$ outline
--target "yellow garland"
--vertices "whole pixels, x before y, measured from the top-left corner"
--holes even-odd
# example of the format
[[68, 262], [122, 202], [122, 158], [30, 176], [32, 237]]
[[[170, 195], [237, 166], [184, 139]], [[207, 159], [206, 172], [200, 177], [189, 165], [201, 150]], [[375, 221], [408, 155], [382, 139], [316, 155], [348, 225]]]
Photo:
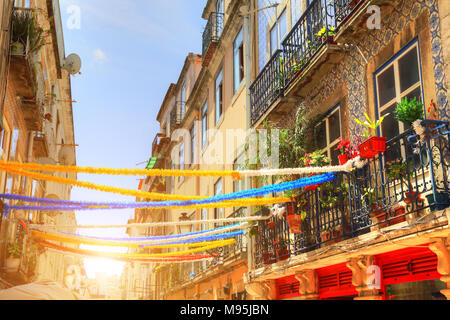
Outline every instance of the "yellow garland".
[[[78, 250], [93, 254], [97, 254], [108, 257], [115, 258], [141, 258], [164, 257], [170, 257], [175, 256], [204, 251], [212, 249], [223, 246], [229, 245], [234, 243], [236, 239], [229, 239], [227, 240], [222, 240], [216, 241], [212, 244], [197, 248], [187, 250], [170, 252], [164, 253], [142, 254], [135, 254], [117, 253], [96, 251], [82, 250]], [[39, 243], [40, 246], [52, 248], [52, 246], [45, 243]]]
[[[83, 236], [59, 235], [51, 234], [39, 231], [33, 230], [32, 233], [32, 237], [36, 239], [48, 240], [68, 243], [79, 244], [95, 245], [102, 246], [116, 246], [123, 247], [136, 248], [140, 247], [145, 244], [149, 244], [151, 241], [143, 241], [135, 242], [115, 240], [102, 240], [84, 237]], [[206, 241], [202, 242], [185, 243], [177, 244], [152, 244], [151, 248], [181, 248], [200, 247], [215, 244], [218, 242], [216, 241]], [[221, 241], [226, 241], [224, 240], [218, 240]]]
[[[55, 182], [68, 185], [74, 185], [80, 187], [97, 190], [105, 192], [117, 193], [129, 196], [141, 197], [152, 200], [178, 200], [182, 201], [187, 200], [197, 200], [207, 198], [204, 196], [195, 196], [173, 195], [156, 193], [143, 191], [119, 188], [117, 187], [105, 186], [83, 181], [34, 172], [26, 171], [18, 169], [14, 169], [8, 166], [0, 165], [0, 170], [27, 177], [38, 180], [42, 180]], [[277, 197], [275, 198], [252, 198], [231, 200], [217, 203], [183, 206], [161, 207], [152, 207], [147, 209], [159, 209], [163, 208], [170, 209], [193, 208], [208, 208], [248, 206], [271, 204], [287, 202], [292, 201], [288, 198], [282, 197]]]
[[0, 165], [2, 165], [34, 171], [61, 172], [81, 173], [98, 174], [123, 175], [135, 175], [158, 176], [172, 176], [176, 177], [183, 176], [190, 176], [203, 177], [207, 176], [218, 177], [225, 177], [230, 176], [237, 180], [241, 180], [241, 177], [238, 171], [230, 170], [187, 170], [165, 169], [121, 169], [101, 168], [72, 166], [52, 165], [29, 163], [12, 162], [0, 161]]

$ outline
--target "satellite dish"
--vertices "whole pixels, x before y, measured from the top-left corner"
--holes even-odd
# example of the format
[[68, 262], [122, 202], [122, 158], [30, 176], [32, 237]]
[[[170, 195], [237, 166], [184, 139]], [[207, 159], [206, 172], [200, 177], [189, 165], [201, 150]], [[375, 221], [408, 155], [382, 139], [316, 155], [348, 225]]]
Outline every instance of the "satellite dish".
[[80, 73], [82, 62], [81, 63], [81, 58], [76, 54], [70, 54], [64, 61], [62, 68], [66, 70], [71, 74], [74, 75], [78, 73]]
[[59, 164], [70, 166], [76, 165], [75, 164], [75, 159], [74, 148], [70, 146], [66, 146], [62, 145], [58, 155]]

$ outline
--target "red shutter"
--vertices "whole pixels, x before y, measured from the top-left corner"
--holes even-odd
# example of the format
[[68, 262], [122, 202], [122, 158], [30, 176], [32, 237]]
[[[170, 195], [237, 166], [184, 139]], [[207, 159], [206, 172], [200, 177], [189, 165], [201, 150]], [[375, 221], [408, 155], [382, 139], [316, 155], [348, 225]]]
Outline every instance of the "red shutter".
[[297, 280], [296, 279], [294, 275], [285, 277], [277, 279], [276, 278], [277, 298], [278, 300], [296, 297], [300, 297], [299, 288], [299, 281]]
[[341, 263], [333, 266], [322, 268], [316, 270], [318, 275], [319, 289], [319, 298], [322, 299], [343, 296], [353, 295], [357, 295], [357, 292], [355, 288], [352, 283], [352, 271], [347, 267], [345, 263]]
[[399, 250], [378, 256], [377, 260], [381, 270], [383, 285], [436, 279], [441, 276], [437, 271], [437, 257], [431, 250], [426, 247], [421, 248], [410, 248]]

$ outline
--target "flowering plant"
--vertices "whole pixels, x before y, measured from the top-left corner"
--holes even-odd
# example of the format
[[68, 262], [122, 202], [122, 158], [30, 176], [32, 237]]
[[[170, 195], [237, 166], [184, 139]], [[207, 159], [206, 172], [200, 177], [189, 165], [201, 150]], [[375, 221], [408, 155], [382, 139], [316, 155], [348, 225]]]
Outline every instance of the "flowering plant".
[[336, 147], [335, 150], [339, 150], [341, 154], [350, 154], [351, 149], [351, 145], [349, 140], [341, 140]]
[[324, 166], [329, 164], [329, 160], [327, 156], [323, 154], [321, 150], [316, 150], [310, 154], [306, 153], [301, 159], [305, 166], [310, 166], [319, 167]]

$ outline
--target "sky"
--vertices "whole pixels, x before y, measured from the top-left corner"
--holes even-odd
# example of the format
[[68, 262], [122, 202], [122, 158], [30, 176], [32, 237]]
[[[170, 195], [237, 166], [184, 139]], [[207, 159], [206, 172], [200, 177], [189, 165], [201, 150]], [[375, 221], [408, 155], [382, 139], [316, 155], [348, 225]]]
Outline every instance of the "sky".
[[[202, 34], [206, 21], [200, 17], [207, 0], [60, 0], [66, 56], [74, 52], [81, 57], [82, 63], [81, 74], [72, 76], [72, 99], [78, 102], [73, 103], [74, 126], [77, 166], [116, 168], [143, 168], [151, 155], [151, 145], [159, 127], [156, 117], [169, 85], [176, 82], [188, 52], [201, 53]], [[133, 210], [76, 212], [77, 224], [103, 225], [124, 224], [135, 214]], [[78, 174], [78, 180], [130, 189], [137, 189], [140, 176], [114, 176], [83, 174]], [[71, 200], [88, 201], [134, 201], [136, 198], [75, 187], [72, 190]], [[79, 233], [100, 236], [126, 237], [125, 228], [119, 229], [79, 229]]]

